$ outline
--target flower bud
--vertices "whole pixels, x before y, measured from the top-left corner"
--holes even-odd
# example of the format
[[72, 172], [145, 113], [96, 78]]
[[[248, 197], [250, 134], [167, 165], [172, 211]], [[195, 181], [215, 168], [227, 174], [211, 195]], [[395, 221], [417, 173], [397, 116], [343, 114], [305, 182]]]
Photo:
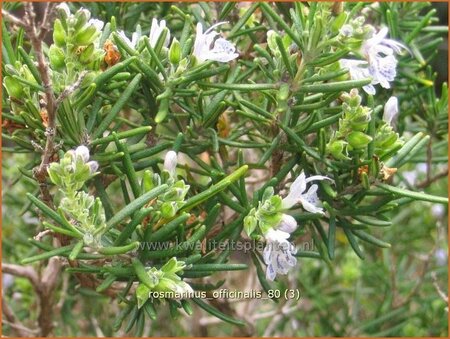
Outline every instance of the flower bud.
[[90, 157], [89, 150], [86, 146], [82, 145], [76, 148], [75, 152], [76, 159], [81, 158], [84, 163], [88, 162]]
[[360, 149], [365, 147], [372, 141], [372, 137], [369, 136], [362, 132], [356, 131], [354, 131], [348, 135], [347, 139], [349, 143], [352, 147], [356, 149]]
[[244, 229], [248, 236], [250, 236], [253, 232], [255, 229], [257, 225], [257, 219], [253, 216], [249, 215], [244, 218]]
[[62, 69], [65, 65], [65, 56], [63, 50], [55, 45], [51, 45], [49, 49], [49, 57], [50, 63], [53, 69], [58, 70]]
[[95, 26], [92, 25], [88, 25], [81, 29], [75, 36], [75, 42], [79, 45], [87, 45], [93, 42], [98, 32]]
[[54, 184], [58, 186], [62, 186], [63, 183], [60, 175], [61, 169], [61, 167], [59, 163], [54, 162], [50, 164], [50, 165], [47, 169], [48, 174], [50, 179], [53, 183]]
[[59, 47], [61, 47], [65, 46], [66, 42], [66, 33], [62, 24], [60, 20], [58, 19], [56, 19], [54, 23], [53, 36], [54, 43]]
[[94, 53], [95, 48], [93, 43], [91, 43], [82, 51], [79, 57], [79, 61], [83, 64], [88, 64], [92, 61]]
[[274, 30], [270, 30], [268, 31], [267, 32], [267, 43], [269, 47], [273, 54], [278, 53], [279, 53], [278, 48], [278, 46], [276, 42], [276, 37], [279, 35]]
[[161, 210], [161, 216], [166, 219], [172, 218], [176, 214], [177, 210], [177, 203], [175, 202], [164, 202], [161, 206], [160, 212]]
[[94, 174], [97, 170], [99, 166], [98, 162], [96, 161], [91, 161], [87, 162], [88, 167], [89, 166], [91, 174]]
[[75, 22], [74, 29], [77, 30], [82, 29], [82, 27], [84, 27], [90, 18], [90, 13], [87, 9], [83, 8], [80, 8], [75, 14], [76, 24]]
[[9, 96], [11, 97], [18, 98], [22, 97], [24, 93], [22, 84], [12, 77], [8, 76], [6, 76], [3, 82]]
[[92, 84], [93, 83], [96, 76], [95, 72], [91, 72], [87, 73], [83, 80], [81, 84], [81, 88], [85, 88]]
[[346, 156], [345, 146], [346, 148], [347, 142], [343, 140], [336, 140], [327, 146], [327, 151], [335, 158], [339, 160], [346, 160], [350, 159]]
[[33, 75], [29, 69], [27, 65], [22, 65], [20, 68], [20, 73], [21, 73], [23, 78], [24, 78], [28, 81], [33, 83], [37, 83], [36, 80]]
[[287, 214], [283, 214], [282, 217], [280, 224], [279, 224], [277, 229], [282, 231], [285, 232], [290, 233], [294, 232], [297, 228], [298, 226], [296, 221], [292, 216]]
[[170, 151], [166, 154], [164, 162], [164, 169], [167, 170], [172, 177], [175, 176], [176, 168], [178, 161], [178, 157], [176, 152], [174, 151]]
[[391, 96], [388, 100], [385, 105], [384, 108], [383, 120], [389, 124], [390, 125], [392, 125], [392, 122], [395, 121], [399, 111], [398, 106], [398, 100], [395, 96]]
[[56, 5], [56, 9], [58, 12], [58, 14], [61, 18], [66, 19], [71, 15], [70, 10], [67, 4], [63, 2], [64, 3], [60, 3], [57, 7]]
[[181, 47], [179, 41], [175, 38], [174, 38], [170, 47], [169, 52], [169, 59], [171, 63], [175, 65], [178, 64], [181, 58]]
[[88, 22], [88, 24], [93, 26], [99, 31], [101, 31], [102, 30], [104, 26], [104, 22], [98, 19], [90, 19]]

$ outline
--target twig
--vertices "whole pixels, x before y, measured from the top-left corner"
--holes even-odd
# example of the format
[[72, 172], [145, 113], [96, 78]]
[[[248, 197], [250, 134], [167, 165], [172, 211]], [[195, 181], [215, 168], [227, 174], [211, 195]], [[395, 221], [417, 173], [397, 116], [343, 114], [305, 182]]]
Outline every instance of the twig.
[[3, 273], [7, 273], [15, 276], [22, 277], [29, 279], [31, 283], [35, 286], [39, 285], [39, 278], [37, 273], [33, 267], [31, 266], [22, 266], [13, 264], [3, 263], [2, 264], [2, 271]]
[[417, 188], [425, 188], [429, 186], [433, 183], [437, 181], [442, 178], [447, 177], [448, 173], [448, 166], [446, 169], [441, 172], [437, 173], [435, 176], [428, 178], [422, 182], [418, 184], [417, 183]]
[[431, 274], [432, 280], [433, 280], [433, 284], [440, 297], [447, 303], [448, 301], [448, 297], [440, 287], [437, 280], [437, 275], [435, 271], [434, 270]]
[[47, 229], [47, 230], [42, 231], [40, 232], [36, 235], [34, 237], [35, 240], [39, 241], [47, 235], [50, 234], [50, 235], [54, 233], [52, 231]]
[[47, 205], [52, 206], [51, 197], [46, 184], [47, 172], [47, 167], [54, 152], [56, 128], [56, 110], [55, 101], [50, 74], [48, 66], [44, 56], [42, 43], [45, 36], [49, 29], [49, 23], [53, 16], [52, 14], [54, 6], [49, 4], [46, 8], [43, 19], [38, 28], [35, 20], [36, 16], [33, 8], [33, 4], [29, 2], [25, 2], [25, 15], [23, 21], [2, 9], [2, 13], [5, 19], [16, 25], [23, 27], [30, 41], [37, 59], [37, 65], [44, 89], [46, 110], [48, 115], [48, 125], [45, 134], [47, 138], [40, 165], [34, 171], [34, 175], [40, 185], [41, 195], [44, 201]]
[[40, 331], [42, 336], [48, 336], [53, 328], [52, 316], [53, 314], [53, 300], [55, 288], [57, 283], [61, 266], [60, 259], [57, 257], [53, 257], [49, 261], [41, 277], [40, 278], [32, 266], [21, 266], [13, 264], [2, 263], [2, 272], [11, 274], [13, 275], [27, 278], [31, 282], [36, 293], [39, 299], [40, 309], [38, 320]]
[[8, 324], [10, 326], [15, 330], [20, 337], [26, 337], [35, 336], [40, 331], [36, 330], [29, 329], [26, 327], [18, 320], [13, 311], [8, 305], [6, 302], [5, 298], [2, 298], [2, 311], [5, 316], [6, 319], [2, 319], [2, 323]]
[[11, 14], [7, 11], [3, 9], [2, 10], [2, 14], [5, 20], [6, 20], [17, 26], [25, 27], [26, 26], [25, 22], [15, 16]]

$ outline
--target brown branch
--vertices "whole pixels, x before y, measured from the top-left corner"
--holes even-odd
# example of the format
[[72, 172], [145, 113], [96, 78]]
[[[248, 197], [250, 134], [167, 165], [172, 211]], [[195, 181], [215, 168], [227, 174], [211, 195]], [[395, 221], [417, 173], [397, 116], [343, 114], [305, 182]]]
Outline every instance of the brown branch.
[[[38, 317], [38, 321], [40, 329], [40, 334], [43, 336], [48, 336], [51, 332], [53, 328], [53, 320], [52, 322], [54, 293], [56, 285], [57, 284], [61, 267], [60, 259], [57, 257], [52, 257], [49, 261], [41, 277], [40, 278], [34, 268], [30, 266], [21, 266], [13, 264], [2, 263], [2, 272], [26, 278], [30, 281], [39, 299], [40, 311]], [[11, 322], [13, 320], [7, 319]]]
[[444, 291], [440, 288], [437, 278], [437, 275], [435, 271], [434, 270], [431, 274], [432, 279], [433, 283], [434, 286], [437, 292], [443, 301], [444, 300], [447, 304], [448, 298], [448, 297]]
[[435, 176], [427, 178], [427, 179], [422, 182], [421, 181], [418, 185], [417, 183], [417, 188], [425, 188], [429, 186], [440, 179], [448, 176], [448, 166], [446, 169], [441, 172], [437, 173]]
[[52, 321], [54, 310], [53, 311], [54, 301], [54, 293], [56, 285], [58, 280], [59, 274], [61, 267], [61, 263], [59, 257], [54, 257], [49, 260], [48, 264], [43, 273], [41, 279], [41, 283], [38, 292], [40, 303], [40, 312], [38, 317], [38, 321], [41, 331], [41, 336], [48, 336], [51, 332], [53, 328], [53, 321]]
[[13, 264], [3, 263], [1, 268], [3, 273], [5, 273], [10, 274], [15, 276], [27, 278], [31, 282], [33, 286], [35, 286], [39, 285], [39, 277], [37, 273], [33, 267], [31, 266], [22, 266]]
[[30, 41], [36, 57], [38, 70], [41, 78], [45, 96], [45, 103], [48, 116], [48, 125], [45, 134], [47, 139], [40, 165], [34, 171], [34, 175], [40, 186], [41, 194], [42, 198], [47, 205], [52, 206], [51, 198], [46, 184], [47, 172], [47, 168], [54, 151], [55, 146], [56, 122], [56, 108], [49, 68], [43, 52], [43, 40], [50, 27], [50, 21], [53, 17], [53, 13], [54, 5], [47, 5], [42, 21], [38, 26], [36, 22], [36, 15], [33, 7], [33, 3], [29, 2], [24, 2], [25, 12], [24, 20], [22, 20], [2, 9], [2, 13], [5, 19], [16, 25], [20, 26], [24, 29], [26, 34]]
[[25, 27], [26, 26], [25, 22], [15, 16], [11, 14], [7, 11], [3, 9], [2, 10], [2, 15], [4, 18], [6, 20], [17, 26]]
[[2, 323], [4, 323], [8, 325], [15, 330], [17, 334], [21, 337], [34, 337], [38, 334], [39, 330], [33, 330], [26, 327], [19, 321], [13, 311], [6, 302], [5, 298], [3, 296], [2, 301], [2, 313], [4, 314], [5, 318], [6, 319], [2, 319]]

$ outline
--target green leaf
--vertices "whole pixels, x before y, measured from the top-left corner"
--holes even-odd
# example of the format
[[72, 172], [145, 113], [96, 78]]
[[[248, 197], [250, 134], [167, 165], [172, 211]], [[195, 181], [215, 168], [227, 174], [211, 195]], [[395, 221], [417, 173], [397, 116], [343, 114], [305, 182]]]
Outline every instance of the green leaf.
[[209, 313], [224, 321], [235, 325], [244, 326], [247, 324], [243, 321], [235, 319], [221, 312], [212, 306], [206, 303], [202, 300], [197, 298], [190, 299], [200, 307]]
[[217, 183], [213, 185], [206, 190], [200, 193], [195, 196], [188, 199], [182, 209], [183, 211], [188, 210], [194, 207], [204, 201], [212, 197], [229, 186], [229, 185], [237, 180], [242, 176], [246, 174], [248, 168], [247, 164], [239, 168], [231, 174], [226, 177]]
[[138, 258], [133, 258], [132, 260], [132, 264], [135, 271], [141, 283], [143, 283], [147, 288], [152, 289], [157, 285], [159, 280], [154, 278], [156, 278], [153, 274], [151, 278], [150, 276], [147, 272], [144, 266]]
[[299, 93], [326, 93], [333, 92], [348, 91], [354, 88], [359, 88], [366, 85], [370, 84], [372, 80], [370, 77], [365, 79], [357, 80], [351, 80], [336, 82], [324, 83], [320, 84], [308, 85], [304, 85], [300, 86]]
[[142, 74], [137, 74], [130, 83], [120, 97], [115, 103], [111, 110], [103, 119], [98, 127], [92, 135], [92, 139], [95, 139], [101, 136], [125, 105], [138, 86], [142, 77]]
[[159, 186], [148, 192], [147, 192], [138, 198], [133, 201], [118, 212], [107, 222], [106, 231], [117, 225], [124, 219], [134, 213], [148, 202], [153, 199], [157, 197], [167, 191], [168, 187], [165, 183], [164, 185]]
[[119, 246], [103, 247], [98, 249], [98, 252], [105, 255], [112, 255], [125, 254], [129, 252], [131, 252], [135, 250], [139, 247], [140, 243], [136, 241], [124, 246]]
[[106, 290], [116, 281], [117, 277], [111, 274], [110, 274], [108, 275], [107, 275], [100, 285], [97, 286], [96, 291], [97, 292], [102, 292]]
[[185, 222], [189, 217], [189, 213], [182, 213], [181, 215], [168, 222], [167, 223], [162, 225], [158, 230], [152, 233], [149, 233], [149, 235], [146, 239], [147, 242], [153, 242], [162, 241], [166, 239], [173, 231], [175, 231], [180, 224], [184, 224]]
[[361, 230], [352, 230], [352, 233], [356, 235], [359, 238], [369, 243], [378, 247], [386, 248], [390, 248], [391, 246], [390, 244], [381, 240], [380, 240], [373, 236]]
[[85, 241], [81, 240], [77, 242], [77, 243], [72, 250], [69, 255], [69, 260], [75, 260], [79, 254], [82, 250], [83, 248], [84, 242]]
[[382, 188], [384, 190], [399, 196], [408, 197], [417, 200], [427, 201], [437, 203], [444, 204], [448, 204], [448, 197], [441, 197], [428, 194], [420, 192], [416, 192], [405, 189], [400, 188], [385, 184], [380, 183], [375, 186]]
[[149, 298], [150, 289], [144, 284], [139, 284], [137, 288], [136, 289], [137, 304], [139, 309], [143, 306]]
[[187, 269], [184, 270], [189, 271], [229, 271], [242, 270], [246, 270], [248, 269], [248, 265], [244, 264], [193, 264], [191, 268]]

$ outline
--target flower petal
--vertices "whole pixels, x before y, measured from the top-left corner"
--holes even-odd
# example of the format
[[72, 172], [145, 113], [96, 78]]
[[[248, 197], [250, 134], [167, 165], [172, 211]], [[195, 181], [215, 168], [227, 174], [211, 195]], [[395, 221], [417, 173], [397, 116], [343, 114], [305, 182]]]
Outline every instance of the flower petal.
[[168, 151], [165, 157], [164, 164], [164, 169], [168, 171], [172, 177], [175, 175], [177, 163], [178, 163], [178, 156], [176, 152], [174, 151]]
[[270, 281], [274, 281], [274, 280], [276, 276], [276, 272], [272, 264], [270, 264], [267, 266], [266, 273], [266, 279]]
[[310, 187], [310, 188], [307, 193], [302, 196], [301, 202], [304, 209], [311, 213], [319, 213], [324, 214], [323, 210], [320, 206], [320, 201], [317, 195], [317, 192], [318, 186], [315, 184]]
[[83, 161], [84, 163], [88, 162], [90, 155], [89, 150], [86, 146], [82, 145], [78, 147], [77, 147], [75, 151], [75, 155], [78, 159], [79, 156]]
[[290, 233], [294, 232], [297, 228], [298, 226], [296, 221], [292, 216], [284, 213], [281, 221], [277, 229], [284, 232]]
[[306, 177], [304, 172], [303, 170], [300, 174], [294, 181], [291, 185], [289, 190], [289, 194], [284, 198], [282, 204], [283, 208], [288, 209], [290, 208], [298, 202], [303, 192], [305, 191], [306, 187]]
[[388, 100], [385, 105], [384, 108], [383, 120], [387, 122], [387, 123], [391, 125], [394, 120], [397, 116], [399, 111], [398, 106], [398, 100], [395, 96], [391, 96]]

